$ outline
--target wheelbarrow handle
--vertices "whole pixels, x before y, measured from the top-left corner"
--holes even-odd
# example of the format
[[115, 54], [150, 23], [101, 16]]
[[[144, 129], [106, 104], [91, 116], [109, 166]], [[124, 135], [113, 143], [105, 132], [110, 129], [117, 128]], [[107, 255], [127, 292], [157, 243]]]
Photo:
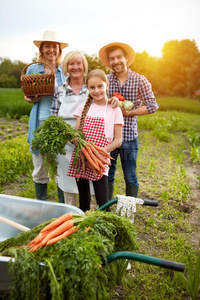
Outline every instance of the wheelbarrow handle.
[[[119, 201], [117, 200], [119, 199], [115, 198], [108, 201], [108, 202], [98, 208], [97, 210], [105, 210], [114, 204], [115, 204]], [[158, 202], [156, 201], [146, 200], [142, 200], [144, 201], [143, 205], [150, 206], [158, 206]]]
[[128, 259], [136, 261], [138, 261], [152, 265], [158, 266], [163, 268], [170, 269], [176, 271], [183, 272], [185, 267], [184, 264], [171, 261], [163, 259], [161, 259], [145, 255], [137, 253], [135, 253], [127, 251], [119, 251], [121, 252], [116, 252], [111, 254], [108, 256], [107, 257], [107, 263], [110, 263], [116, 260], [121, 259]]

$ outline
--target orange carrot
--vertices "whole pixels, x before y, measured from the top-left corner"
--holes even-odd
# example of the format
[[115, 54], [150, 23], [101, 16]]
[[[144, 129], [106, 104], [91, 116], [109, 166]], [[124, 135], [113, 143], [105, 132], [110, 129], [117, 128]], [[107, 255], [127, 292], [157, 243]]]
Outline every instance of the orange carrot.
[[[95, 178], [96, 180], [97, 173], [96, 175], [97, 170], [87, 161], [86, 165], [92, 170]], [[100, 172], [101, 173], [99, 169], [98, 172]]]
[[43, 245], [40, 243], [38, 243], [38, 244], [31, 247], [30, 248], [28, 251], [29, 252], [35, 252], [37, 250], [39, 250], [37, 249]]
[[71, 220], [69, 220], [63, 223], [59, 226], [57, 227], [53, 230], [44, 238], [42, 242], [41, 241], [42, 246], [46, 245], [49, 240], [55, 237], [60, 235], [74, 226], [74, 222]]
[[84, 156], [82, 152], [80, 152], [79, 155], [81, 160], [83, 172], [83, 176], [85, 173], [85, 160]]
[[103, 153], [104, 153], [104, 154], [107, 158], [111, 158], [108, 152], [104, 149], [94, 144], [92, 144], [95, 149]]
[[50, 231], [48, 230], [49, 231], [41, 232], [34, 238], [34, 239], [30, 241], [28, 245], [29, 247], [37, 244], [41, 242]]
[[88, 232], [90, 230], [90, 226], [88, 226], [85, 230], [85, 232]]
[[[95, 156], [98, 160], [99, 163], [99, 159], [103, 164], [111, 165], [109, 161], [108, 162], [107, 158], [104, 158], [103, 155], [100, 154], [98, 150], [95, 149], [92, 145], [93, 144], [87, 143], [88, 146], [94, 154]], [[103, 168], [105, 169], [105, 165]], [[102, 164], [101, 165], [102, 167]]]
[[79, 156], [77, 160], [76, 171], [76, 176], [78, 182], [79, 180], [79, 175], [80, 169], [80, 165], [81, 161]]
[[81, 150], [85, 156], [88, 162], [97, 170], [99, 170], [99, 168], [94, 161], [93, 161], [85, 148], [86, 147], [82, 147]]
[[57, 218], [57, 219], [46, 226], [41, 230], [41, 233], [45, 232], [49, 230], [51, 230], [55, 228], [64, 222], [72, 219], [72, 215], [71, 213], [67, 213], [63, 215]]
[[[95, 163], [98, 167], [98, 173], [102, 173], [101, 169], [102, 167], [102, 165], [101, 165], [99, 160], [91, 150], [88, 146], [87, 149], [87, 150], [91, 158]], [[104, 166], [103, 167], [104, 169]]]
[[67, 237], [76, 232], [77, 232], [79, 228], [75, 226], [70, 229], [66, 231], [62, 234], [54, 238], [50, 239], [47, 243], [47, 245], [51, 245], [56, 243], [60, 240]]

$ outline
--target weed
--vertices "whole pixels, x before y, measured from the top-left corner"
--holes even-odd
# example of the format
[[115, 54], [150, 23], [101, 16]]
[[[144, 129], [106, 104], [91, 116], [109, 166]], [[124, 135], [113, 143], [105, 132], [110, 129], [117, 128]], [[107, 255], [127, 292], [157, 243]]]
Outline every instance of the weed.
[[24, 123], [28, 123], [29, 121], [29, 116], [25, 115], [23, 115], [22, 117], [21, 115], [20, 122]]
[[200, 287], [200, 255], [199, 255], [195, 266], [193, 270], [193, 265], [191, 261], [191, 257], [189, 260], [189, 265], [188, 278], [187, 278], [182, 274], [178, 274], [178, 276], [183, 286], [190, 296], [192, 300], [197, 300], [198, 298]]

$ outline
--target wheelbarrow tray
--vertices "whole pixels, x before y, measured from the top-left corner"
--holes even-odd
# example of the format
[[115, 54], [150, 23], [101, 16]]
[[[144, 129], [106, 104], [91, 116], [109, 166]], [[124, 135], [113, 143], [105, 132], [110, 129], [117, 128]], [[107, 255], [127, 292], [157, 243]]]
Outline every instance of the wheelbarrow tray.
[[[71, 205], [25, 198], [19, 197], [0, 194], [0, 216], [10, 219], [16, 222], [29, 228], [32, 228], [44, 222], [53, 218], [56, 218], [68, 212], [76, 213], [85, 215], [83, 211], [76, 207]], [[148, 256], [137, 253], [130, 252], [124, 251], [113, 253], [107, 257], [107, 263], [110, 263], [118, 259], [128, 259], [145, 263], [177, 271], [184, 272], [184, 264], [179, 263], [166, 260], [158, 258]], [[8, 272], [10, 257], [0, 256], [0, 290], [4, 291], [8, 289], [11, 283], [11, 278]], [[11, 237], [15, 237], [20, 231], [10, 226], [0, 222], [0, 241], [6, 240]], [[113, 199], [98, 209], [104, 210], [116, 203], [117, 203], [117, 199]], [[153, 201], [145, 200], [143, 205], [152, 206], [157, 206], [157, 202]], [[14, 258], [11, 259], [14, 261]]]
[[[66, 213], [70, 212], [80, 214], [84, 214], [84, 212], [78, 208], [69, 204], [65, 204], [54, 202], [37, 200], [33, 199], [14, 196], [8, 195], [0, 194], [0, 216], [4, 217], [29, 228], [32, 228], [37, 226], [44, 222], [53, 218], [56, 218]], [[0, 290], [7, 290], [11, 282], [11, 278], [8, 274], [8, 263], [11, 257], [0, 256]], [[0, 242], [7, 239], [11, 237], [16, 237], [21, 231], [4, 223], [0, 222]]]

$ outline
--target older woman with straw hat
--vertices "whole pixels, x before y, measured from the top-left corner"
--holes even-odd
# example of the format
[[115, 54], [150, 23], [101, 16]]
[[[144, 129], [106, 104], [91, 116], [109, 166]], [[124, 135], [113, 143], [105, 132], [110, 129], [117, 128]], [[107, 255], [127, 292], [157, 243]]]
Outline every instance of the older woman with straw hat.
[[[42, 39], [38, 40], [34, 40], [33, 43], [39, 48], [39, 52], [37, 62], [41, 62], [40, 64], [36, 63], [29, 66], [27, 70], [26, 75], [35, 74], [47, 74], [52, 72], [52, 69], [55, 74], [55, 87], [62, 85], [66, 81], [66, 77], [63, 75], [61, 63], [62, 63], [62, 50], [69, 45], [68, 44], [60, 40], [56, 32], [52, 30], [46, 30], [43, 35]], [[31, 112], [29, 120], [29, 126], [28, 141], [30, 144], [33, 137], [33, 131], [43, 123], [50, 115], [50, 110], [52, 102], [52, 96], [34, 97], [29, 98], [25, 96], [25, 100], [30, 103], [34, 103]], [[43, 161], [39, 151], [33, 152], [30, 146], [33, 157], [33, 161], [34, 169], [32, 175], [35, 184], [36, 198], [42, 200], [46, 200], [47, 196], [47, 189], [49, 180], [49, 176], [44, 167]], [[58, 187], [58, 196], [59, 202], [64, 202], [64, 197], [62, 192]]]

